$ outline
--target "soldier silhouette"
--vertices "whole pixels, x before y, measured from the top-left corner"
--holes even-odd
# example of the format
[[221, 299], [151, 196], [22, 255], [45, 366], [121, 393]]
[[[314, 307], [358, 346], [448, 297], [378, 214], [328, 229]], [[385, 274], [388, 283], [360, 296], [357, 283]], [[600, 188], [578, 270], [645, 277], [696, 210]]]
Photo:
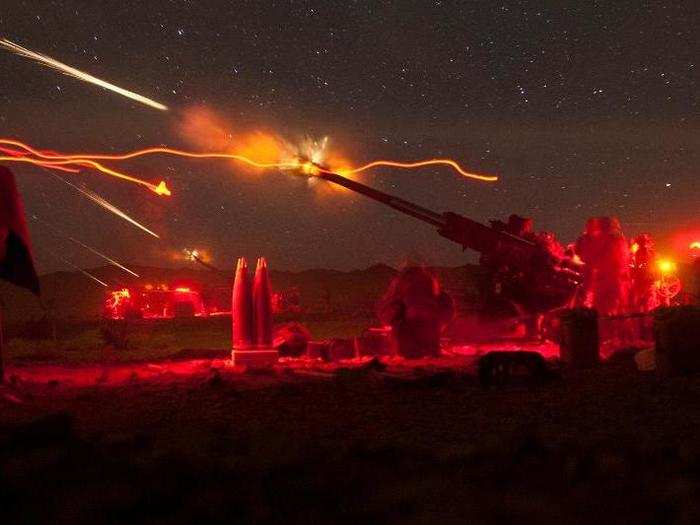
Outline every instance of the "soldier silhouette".
[[392, 340], [397, 353], [406, 358], [436, 357], [440, 355], [440, 335], [446, 324], [454, 317], [454, 307], [452, 298], [442, 290], [439, 281], [424, 267], [407, 267], [396, 276], [390, 285], [388, 291], [379, 304], [378, 312], [381, 322], [392, 327]]

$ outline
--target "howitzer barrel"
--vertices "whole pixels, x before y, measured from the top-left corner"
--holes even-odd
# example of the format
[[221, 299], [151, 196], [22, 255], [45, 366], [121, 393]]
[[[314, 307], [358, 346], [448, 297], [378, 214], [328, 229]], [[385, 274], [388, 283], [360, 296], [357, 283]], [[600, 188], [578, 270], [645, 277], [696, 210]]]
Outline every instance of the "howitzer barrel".
[[444, 227], [447, 223], [443, 215], [418, 205], [382, 192], [355, 181], [342, 176], [338, 174], [324, 171], [318, 177], [344, 187], [387, 205], [403, 213], [407, 214], [438, 227]]
[[458, 214], [446, 211], [443, 215], [446, 224], [437, 230], [439, 234], [451, 240], [460, 244], [465, 248], [470, 248], [483, 254], [503, 245], [507, 245], [514, 249], [530, 251], [535, 248], [535, 243], [504, 231], [500, 231]]
[[506, 232], [497, 231], [490, 227], [460, 215], [451, 212], [439, 213], [405, 200], [380, 191], [335, 173], [324, 170], [319, 177], [389, 206], [401, 212], [433, 225], [437, 227], [440, 235], [460, 244], [465, 248], [469, 248], [482, 253], [492, 250], [497, 246], [505, 243], [524, 249], [531, 249], [535, 247], [534, 243]]
[[372, 188], [320, 167], [318, 177], [361, 194], [436, 227], [438, 234], [462, 246], [482, 253], [480, 263], [496, 274], [504, 271], [514, 276], [517, 286], [506, 279], [509, 291], [503, 292], [529, 312], [540, 312], [564, 305], [569, 301], [580, 279], [579, 268], [570, 259], [554, 253], [543, 244], [510, 233], [499, 228], [488, 226], [458, 214], [450, 212], [439, 213]]

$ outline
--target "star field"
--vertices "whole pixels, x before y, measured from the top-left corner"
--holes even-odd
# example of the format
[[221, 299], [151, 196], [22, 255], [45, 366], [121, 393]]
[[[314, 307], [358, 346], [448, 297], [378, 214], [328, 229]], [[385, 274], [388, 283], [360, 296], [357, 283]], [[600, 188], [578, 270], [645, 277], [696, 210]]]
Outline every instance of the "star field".
[[[122, 151], [154, 144], [183, 145], [174, 123], [182, 109], [203, 104], [225, 117], [234, 130], [264, 129], [289, 137], [330, 135], [332, 145], [357, 164], [380, 157], [408, 160], [437, 156], [454, 157], [470, 171], [500, 175], [495, 186], [466, 181], [443, 169], [420, 172], [379, 171], [363, 176], [366, 183], [439, 211], [452, 210], [482, 221], [515, 213], [534, 217], [537, 228], [554, 230], [565, 242], [575, 238], [591, 215], [618, 215], [629, 235], [649, 230], [663, 241], [679, 228], [699, 228], [700, 186], [696, 183], [699, 152], [697, 25], [700, 9], [694, 2], [468, 2], [407, 2], [37, 1], [6, 0], [0, 13], [0, 35], [166, 104], [173, 110], [164, 115], [7, 53], [0, 53], [0, 127], [3, 136], [13, 136], [44, 148], [68, 151]], [[458, 264], [475, 259], [416, 221], [354, 195], [319, 193], [304, 180], [275, 172], [254, 176], [239, 173], [233, 165], [160, 158], [137, 164], [138, 176], [151, 179], [166, 178], [175, 195], [167, 201], [93, 173], [72, 176], [164, 235], [171, 245], [208, 248], [219, 266], [230, 266], [237, 255], [267, 255], [275, 268], [359, 268], [380, 261], [396, 265], [410, 255], [434, 264]], [[28, 210], [124, 262], [168, 265], [166, 244], [150, 240], [84, 199], [39, 169], [16, 168]], [[31, 224], [42, 270], [64, 267], [40, 249], [42, 244], [87, 267], [100, 261]]]

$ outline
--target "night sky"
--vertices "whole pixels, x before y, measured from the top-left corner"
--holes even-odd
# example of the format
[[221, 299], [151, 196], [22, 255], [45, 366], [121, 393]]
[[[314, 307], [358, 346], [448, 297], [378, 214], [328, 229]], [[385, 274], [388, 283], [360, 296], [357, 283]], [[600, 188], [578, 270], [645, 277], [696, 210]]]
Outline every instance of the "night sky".
[[[187, 147], [177, 126], [183, 111], [194, 106], [209, 108], [229, 124], [233, 133], [264, 130], [290, 138], [330, 135], [331, 145], [356, 164], [379, 158], [410, 160], [436, 156], [453, 157], [471, 171], [501, 176], [497, 184], [466, 180], [445, 169], [402, 172], [382, 169], [362, 176], [363, 182], [439, 211], [456, 211], [481, 221], [517, 213], [535, 218], [537, 228], [554, 230], [564, 241], [573, 241], [591, 215], [619, 215], [628, 234], [651, 231], [662, 245], [679, 231], [700, 230], [698, 168], [700, 157], [700, 119], [697, 111], [700, 2], [514, 2], [402, 2], [44, 1], [2, 1], [0, 35], [165, 104], [172, 110], [162, 113], [0, 50], [0, 134], [59, 151], [124, 151], [162, 144]], [[250, 174], [229, 163], [152, 157], [123, 167], [148, 180], [166, 179], [174, 194], [169, 199], [90, 171], [68, 177], [93, 189], [165, 237], [159, 242], [101, 209], [40, 169], [14, 166], [29, 211], [84, 242], [129, 264], [172, 265], [175, 248], [198, 247], [212, 251], [214, 265], [230, 267], [238, 255], [266, 255], [274, 269], [333, 268], [354, 270], [380, 261], [394, 265], [409, 259], [435, 264], [457, 265], [475, 258], [435, 234], [432, 228], [359, 196], [310, 187], [304, 178], [276, 172]], [[98, 258], [33, 221], [31, 229], [41, 272], [67, 267], [52, 251], [85, 268], [103, 264]]]

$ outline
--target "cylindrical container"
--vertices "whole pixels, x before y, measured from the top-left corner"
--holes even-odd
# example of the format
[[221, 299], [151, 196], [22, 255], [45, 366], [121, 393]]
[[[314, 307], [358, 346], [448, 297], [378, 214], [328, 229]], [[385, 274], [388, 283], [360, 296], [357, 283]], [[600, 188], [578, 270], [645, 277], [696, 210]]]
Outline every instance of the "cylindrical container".
[[232, 295], [232, 344], [234, 349], [239, 348], [247, 348], [252, 346], [254, 341], [254, 330], [253, 307], [252, 290], [248, 274], [247, 262], [245, 258], [240, 257], [237, 262]]
[[594, 309], [586, 308], [575, 308], [566, 310], [560, 315], [560, 358], [563, 363], [578, 368], [592, 367], [599, 363], [599, 343], [598, 314]]
[[257, 347], [268, 348], [272, 346], [272, 316], [271, 289], [267, 267], [266, 258], [260, 257], [257, 261], [253, 287], [253, 299], [255, 315], [255, 343]]

